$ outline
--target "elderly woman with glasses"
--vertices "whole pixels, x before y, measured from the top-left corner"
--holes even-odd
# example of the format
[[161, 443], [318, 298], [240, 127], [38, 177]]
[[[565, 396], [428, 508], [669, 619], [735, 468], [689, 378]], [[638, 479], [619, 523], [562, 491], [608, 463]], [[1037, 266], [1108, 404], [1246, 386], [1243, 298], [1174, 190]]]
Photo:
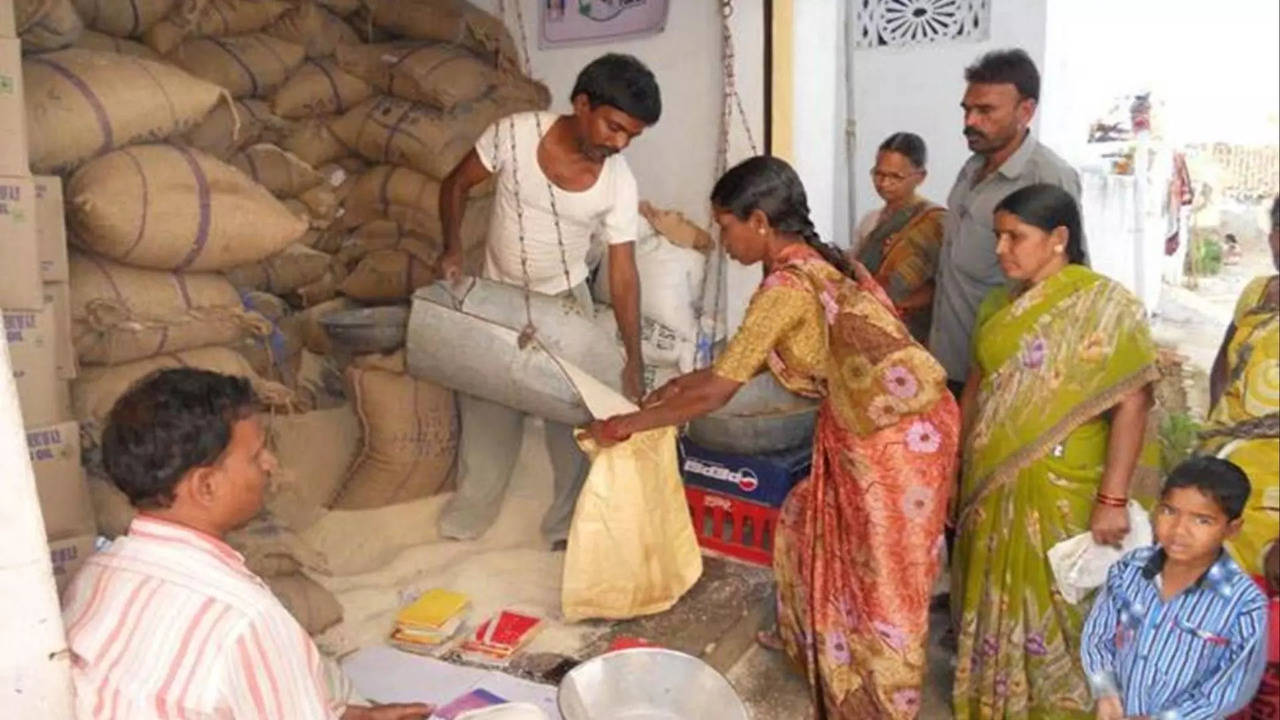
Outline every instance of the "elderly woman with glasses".
[[901, 132], [892, 135], [880, 145], [871, 175], [877, 194], [886, 202], [883, 207], [869, 212], [857, 225], [850, 259], [860, 262], [887, 292], [914, 338], [927, 344], [931, 322], [935, 273], [943, 237], [943, 220], [948, 210], [918, 196], [916, 191], [926, 176], [926, 145], [916, 134]]

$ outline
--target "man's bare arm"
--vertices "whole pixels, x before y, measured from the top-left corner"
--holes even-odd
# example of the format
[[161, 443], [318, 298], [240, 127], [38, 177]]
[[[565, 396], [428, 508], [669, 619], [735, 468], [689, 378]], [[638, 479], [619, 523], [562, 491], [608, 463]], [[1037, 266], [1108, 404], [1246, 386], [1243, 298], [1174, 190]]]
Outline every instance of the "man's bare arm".
[[462, 259], [461, 226], [468, 194], [472, 188], [487, 180], [492, 174], [481, 161], [476, 151], [472, 149], [441, 183], [438, 204], [442, 228], [443, 248], [438, 262], [440, 274], [447, 279], [454, 280], [461, 275]]

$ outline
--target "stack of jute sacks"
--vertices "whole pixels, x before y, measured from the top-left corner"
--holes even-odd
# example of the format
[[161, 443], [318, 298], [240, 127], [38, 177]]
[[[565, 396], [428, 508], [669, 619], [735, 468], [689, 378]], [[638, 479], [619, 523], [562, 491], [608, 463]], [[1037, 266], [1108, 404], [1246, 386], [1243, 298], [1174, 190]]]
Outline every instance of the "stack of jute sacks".
[[[63, 179], [67, 227], [70, 333], [80, 371], [65, 402], [85, 429], [89, 474], [94, 475], [93, 441], [114, 400], [134, 381], [162, 367], [201, 367], [248, 377], [275, 415], [272, 424], [282, 466], [268, 516], [231, 540], [294, 608], [312, 633], [335, 620], [331, 612], [311, 613], [304, 606], [331, 605], [296, 587], [306, 572], [323, 572], [323, 561], [299, 550], [294, 536], [331, 509], [371, 508], [449, 490], [458, 430], [452, 393], [406, 374], [402, 351], [387, 356], [347, 357], [330, 343], [319, 320], [340, 310], [406, 301], [415, 288], [432, 281], [441, 243], [436, 197], [440, 180], [467, 152], [489, 122], [511, 112], [548, 106], [547, 89], [518, 73], [513, 40], [501, 21], [459, 0], [17, 0], [14, 33], [21, 39], [31, 169]], [[131, 514], [120, 493], [98, 476], [88, 482], [104, 535], [123, 533]], [[476, 270], [488, 222], [488, 189], [472, 198], [463, 227], [470, 269]]]

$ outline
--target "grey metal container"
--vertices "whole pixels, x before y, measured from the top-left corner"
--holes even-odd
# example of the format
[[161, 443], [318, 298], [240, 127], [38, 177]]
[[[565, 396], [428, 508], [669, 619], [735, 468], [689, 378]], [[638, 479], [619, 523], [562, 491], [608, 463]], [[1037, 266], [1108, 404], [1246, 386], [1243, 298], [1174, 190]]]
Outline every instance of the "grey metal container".
[[523, 289], [482, 279], [468, 278], [456, 288], [443, 281], [419, 289], [414, 296], [406, 342], [409, 373], [454, 389], [558, 422], [580, 426], [592, 418], [578, 393], [555, 358], [570, 362], [610, 387], [619, 389], [624, 358], [616, 342], [582, 314], [574, 301], [533, 293], [530, 306], [537, 331], [534, 341], [522, 350], [516, 342], [526, 321]]
[[745, 384], [725, 406], [713, 413], [690, 422], [686, 435], [695, 443], [711, 450], [743, 454], [761, 454], [796, 448], [810, 441], [814, 431], [819, 401], [794, 394], [781, 385], [770, 372], [764, 372]]
[[332, 312], [322, 317], [320, 322], [335, 347], [349, 354], [384, 353], [393, 351], [404, 345], [410, 308], [402, 305], [393, 305]]
[[750, 720], [746, 708], [728, 681], [708, 664], [687, 654], [660, 648], [637, 648], [607, 653], [583, 662], [566, 675], [559, 686], [558, 705], [565, 720]]

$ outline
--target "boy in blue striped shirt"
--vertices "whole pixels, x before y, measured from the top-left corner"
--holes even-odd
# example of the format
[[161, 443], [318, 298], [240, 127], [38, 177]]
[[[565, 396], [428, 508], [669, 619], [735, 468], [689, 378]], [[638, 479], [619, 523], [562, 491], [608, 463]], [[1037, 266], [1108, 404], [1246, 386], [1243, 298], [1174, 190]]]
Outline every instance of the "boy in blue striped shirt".
[[1250, 483], [1239, 467], [1225, 460], [1203, 456], [1183, 462], [1168, 477], [1152, 519], [1157, 545], [1134, 550], [1112, 567], [1084, 627], [1081, 652], [1084, 669], [1097, 702], [1097, 720], [1145, 718], [1152, 720], [1212, 720], [1223, 718], [1245, 706], [1256, 691], [1266, 662], [1267, 604], [1265, 596], [1223, 549], [1223, 541], [1240, 530], [1242, 509], [1250, 493]]

